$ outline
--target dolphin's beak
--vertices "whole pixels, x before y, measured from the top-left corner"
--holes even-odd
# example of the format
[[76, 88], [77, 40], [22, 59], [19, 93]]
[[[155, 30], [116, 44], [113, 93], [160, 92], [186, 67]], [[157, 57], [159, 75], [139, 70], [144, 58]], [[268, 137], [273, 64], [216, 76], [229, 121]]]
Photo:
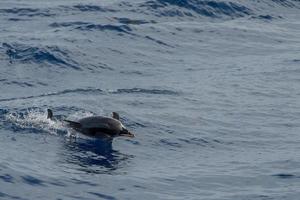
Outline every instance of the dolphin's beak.
[[133, 137], [132, 138], [136, 136], [132, 133], [130, 131], [129, 133], [129, 137]]
[[128, 137], [132, 138], [136, 136], [132, 133], [130, 132], [129, 132], [125, 133], [121, 133], [120, 136]]

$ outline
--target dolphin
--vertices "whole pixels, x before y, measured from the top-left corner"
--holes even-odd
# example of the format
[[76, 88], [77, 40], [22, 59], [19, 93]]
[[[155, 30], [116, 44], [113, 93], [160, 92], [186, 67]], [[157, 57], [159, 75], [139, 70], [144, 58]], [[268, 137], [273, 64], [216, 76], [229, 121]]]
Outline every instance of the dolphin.
[[[68, 126], [77, 131], [83, 134], [88, 136], [97, 138], [106, 137], [112, 138], [120, 136], [130, 137], [134, 137], [134, 134], [127, 130], [120, 120], [119, 114], [115, 112], [112, 112], [112, 117], [96, 116], [86, 117], [79, 120], [78, 121], [64, 120], [63, 121], [67, 123]], [[53, 119], [53, 113], [51, 109], [47, 109], [47, 118], [51, 120]]]

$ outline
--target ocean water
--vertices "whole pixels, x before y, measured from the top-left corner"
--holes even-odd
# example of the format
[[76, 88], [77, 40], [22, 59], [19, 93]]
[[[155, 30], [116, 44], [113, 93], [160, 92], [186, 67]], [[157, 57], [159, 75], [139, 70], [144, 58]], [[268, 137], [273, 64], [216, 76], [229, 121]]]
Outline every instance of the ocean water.
[[[105, 199], [110, 200], [182, 200], [299, 200], [300, 193], [300, 0], [292, 0], [108, 0], [104, 1], [90, 0], [81, 1], [77, 0], [0, 0], [0, 199], [35, 200], [41, 199], [56, 200], [78, 199], [83, 200]], [[76, 140], [69, 138], [70, 131], [62, 122], [63, 118], [74, 120], [93, 115], [109, 115], [113, 111], [119, 111], [123, 124], [137, 136], [133, 139], [116, 138], [111, 145], [103, 141], [84, 137], [78, 133]], [[56, 121], [46, 120], [46, 108], [52, 108]]]

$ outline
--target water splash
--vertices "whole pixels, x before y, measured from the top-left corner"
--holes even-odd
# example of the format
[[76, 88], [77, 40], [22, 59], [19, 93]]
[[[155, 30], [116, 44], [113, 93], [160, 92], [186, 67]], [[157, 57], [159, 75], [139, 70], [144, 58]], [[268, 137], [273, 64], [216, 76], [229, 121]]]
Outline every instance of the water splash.
[[65, 132], [66, 128], [64, 127], [62, 122], [57, 120], [53, 120], [47, 119], [47, 115], [45, 111], [35, 110], [28, 110], [24, 113], [20, 112], [10, 112], [6, 114], [4, 118], [6, 121], [11, 123], [17, 127], [12, 128], [31, 129], [37, 131], [43, 131], [56, 135], [61, 132]]

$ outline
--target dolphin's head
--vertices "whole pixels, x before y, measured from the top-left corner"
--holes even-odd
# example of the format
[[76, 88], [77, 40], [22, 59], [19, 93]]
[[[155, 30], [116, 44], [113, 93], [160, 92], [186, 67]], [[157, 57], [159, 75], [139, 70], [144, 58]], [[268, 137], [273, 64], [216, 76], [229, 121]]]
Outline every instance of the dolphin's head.
[[120, 123], [121, 127], [121, 129], [118, 135], [117, 136], [133, 137], [134, 137], [134, 134], [129, 131], [125, 127], [120, 120], [120, 117], [118, 113], [116, 112], [112, 112], [112, 117], [113, 119], [118, 121]]
[[119, 134], [119, 136], [131, 137], [135, 137], [134, 134], [129, 131], [124, 127], [122, 127], [122, 129]]

